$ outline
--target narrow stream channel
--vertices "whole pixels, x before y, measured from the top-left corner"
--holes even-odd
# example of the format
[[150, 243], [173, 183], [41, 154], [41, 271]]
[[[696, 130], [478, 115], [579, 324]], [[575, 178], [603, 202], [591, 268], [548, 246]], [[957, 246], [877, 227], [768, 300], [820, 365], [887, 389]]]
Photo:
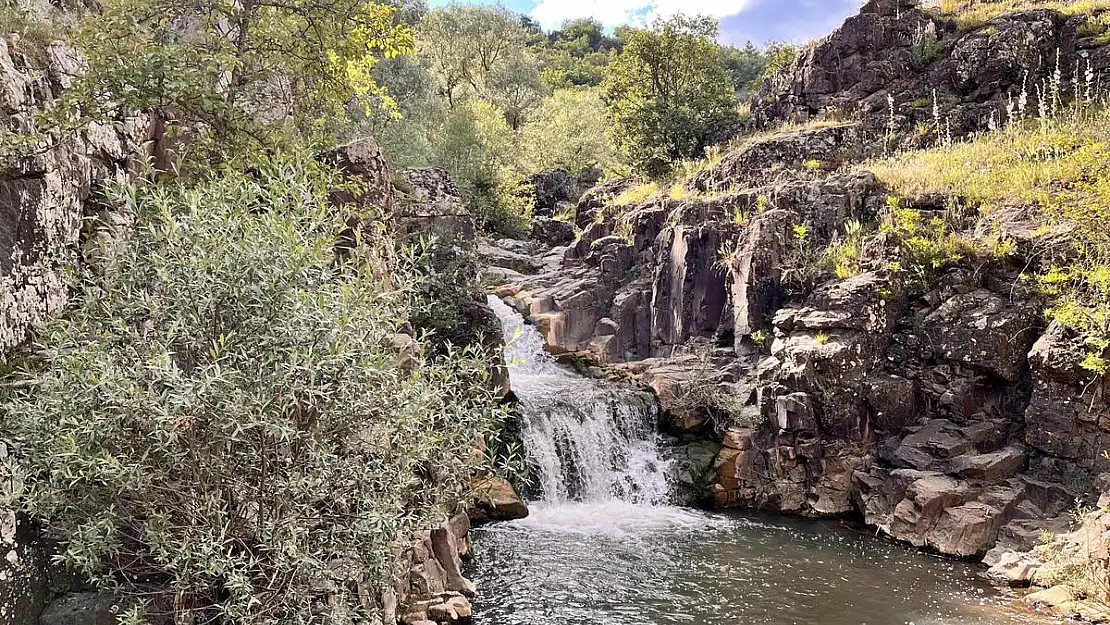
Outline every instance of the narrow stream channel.
[[1054, 622], [1011, 607], [1012, 602], [979, 579], [976, 566], [923, 554], [839, 523], [729, 514], [712, 514], [668, 505], [667, 463], [659, 451], [654, 403], [643, 393], [623, 386], [583, 378], [557, 365], [544, 351], [542, 337], [513, 310], [492, 296], [490, 302], [504, 326], [512, 387], [521, 401], [524, 440], [539, 488], [526, 519], [476, 528], [471, 576], [479, 588], [473, 621], [479, 625], [735, 624], [748, 625], [1010, 625]]

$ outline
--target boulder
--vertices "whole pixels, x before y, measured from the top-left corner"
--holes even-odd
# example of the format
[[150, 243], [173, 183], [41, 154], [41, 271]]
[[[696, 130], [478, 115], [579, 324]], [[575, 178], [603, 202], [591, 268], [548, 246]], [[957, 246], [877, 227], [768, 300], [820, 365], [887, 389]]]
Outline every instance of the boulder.
[[1034, 606], [1039, 606], [1056, 607], [1076, 601], [1077, 597], [1073, 589], [1064, 585], [1058, 585], [1045, 589], [1028, 594], [1023, 599], [1024, 603]]
[[391, 215], [394, 209], [395, 190], [390, 171], [380, 148], [374, 140], [367, 137], [329, 151], [319, 156], [320, 160], [335, 167], [339, 171], [350, 177], [359, 179], [362, 183], [359, 187], [357, 196], [350, 190], [336, 190], [331, 193], [330, 201], [335, 204], [355, 204], [365, 208], [376, 208], [384, 215]]
[[843, 280], [832, 281], [820, 286], [809, 296], [804, 307], [793, 314], [793, 327], [798, 329], [819, 330], [844, 329], [886, 334], [892, 332], [903, 310], [900, 280], [873, 272], [866, 272]]
[[569, 222], [538, 216], [533, 218], [532, 225], [531, 238], [551, 247], [568, 245], [573, 242], [576, 236], [573, 224]]
[[1032, 310], [1009, 303], [993, 291], [978, 289], [969, 293], [954, 295], [924, 319], [924, 330], [937, 356], [964, 364], [1010, 381], [1016, 380], [1026, 366], [1025, 356], [1036, 338], [1036, 330]]
[[444, 246], [467, 252], [475, 252], [477, 244], [477, 231], [474, 220], [462, 202], [460, 193], [447, 171], [439, 168], [404, 169], [398, 173], [403, 184], [399, 186], [400, 196], [397, 202], [397, 219], [395, 223], [398, 237], [405, 242], [417, 237], [436, 237]]
[[81, 592], [66, 595], [48, 604], [44, 610], [39, 620], [39, 625], [116, 625], [118, 614], [125, 609], [120, 597], [109, 593]]
[[471, 515], [477, 520], [510, 520], [523, 518], [528, 516], [528, 508], [511, 484], [506, 479], [495, 477], [487, 477], [479, 480], [475, 483], [474, 488], [478, 515]]
[[533, 214], [542, 217], [552, 217], [562, 204], [571, 202], [576, 200], [576, 187], [578, 186], [576, 178], [564, 170], [555, 170], [533, 174], [525, 180], [525, 184], [529, 186], [534, 204], [533, 209]]
[[1107, 400], [1110, 384], [1105, 377], [1098, 379], [1080, 365], [1087, 351], [1075, 332], [1066, 328], [1057, 322], [1053, 322], [1033, 346], [1029, 354], [1033, 383], [1032, 395], [1024, 414], [1026, 442], [1035, 449], [1051, 455], [1075, 460], [1088, 465], [1097, 459], [1109, 441], [1105, 439], [1104, 430], [1110, 410]]

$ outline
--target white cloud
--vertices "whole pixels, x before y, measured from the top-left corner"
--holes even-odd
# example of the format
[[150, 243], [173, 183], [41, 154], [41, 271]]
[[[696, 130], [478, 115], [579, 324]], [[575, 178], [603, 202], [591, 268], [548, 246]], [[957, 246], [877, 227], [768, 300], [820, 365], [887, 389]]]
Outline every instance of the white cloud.
[[749, 4], [749, 0], [540, 0], [530, 14], [546, 28], [557, 28], [567, 19], [593, 17], [609, 28], [623, 24], [646, 25], [658, 17], [668, 17], [678, 13], [690, 15], [709, 15], [719, 18], [740, 13]]

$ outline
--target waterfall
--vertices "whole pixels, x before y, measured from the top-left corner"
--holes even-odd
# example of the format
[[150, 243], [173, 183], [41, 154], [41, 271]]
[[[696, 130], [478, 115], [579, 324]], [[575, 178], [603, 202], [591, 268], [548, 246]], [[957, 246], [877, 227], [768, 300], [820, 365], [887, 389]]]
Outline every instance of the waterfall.
[[640, 506], [661, 506], [668, 501], [667, 463], [659, 451], [655, 401], [648, 393], [625, 386], [581, 377], [562, 367], [545, 351], [543, 337], [515, 311], [498, 298], [490, 295], [489, 302], [502, 324], [506, 346], [505, 351], [512, 389], [520, 401], [523, 442], [541, 493], [541, 504], [550, 508], [574, 503], [597, 504], [619, 503]]

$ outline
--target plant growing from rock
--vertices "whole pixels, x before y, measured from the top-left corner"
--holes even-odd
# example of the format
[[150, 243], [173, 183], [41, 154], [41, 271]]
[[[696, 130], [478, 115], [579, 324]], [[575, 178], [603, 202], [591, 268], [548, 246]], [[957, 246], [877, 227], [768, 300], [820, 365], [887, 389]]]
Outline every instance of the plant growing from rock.
[[[5, 435], [21, 442], [20, 463], [27, 484], [20, 506], [65, 544], [58, 560], [109, 588], [144, 596], [143, 608], [170, 613], [176, 622], [219, 622], [232, 624], [351, 623], [375, 619], [379, 593], [395, 579], [393, 545], [411, 531], [438, 523], [467, 495], [472, 472], [486, 462], [476, 449], [501, 418], [486, 384], [490, 362], [479, 349], [453, 350], [434, 360], [420, 347], [425, 337], [403, 335], [418, 284], [394, 263], [388, 242], [369, 227], [362, 243], [337, 256], [336, 239], [355, 215], [328, 202], [338, 182], [309, 156], [264, 158], [249, 174], [232, 174], [191, 186], [122, 185], [107, 195], [114, 209], [134, 222], [130, 233], [110, 231], [66, 314], [42, 327], [24, 372], [8, 376], [0, 390]], [[139, 623], [141, 608], [127, 615]]]

